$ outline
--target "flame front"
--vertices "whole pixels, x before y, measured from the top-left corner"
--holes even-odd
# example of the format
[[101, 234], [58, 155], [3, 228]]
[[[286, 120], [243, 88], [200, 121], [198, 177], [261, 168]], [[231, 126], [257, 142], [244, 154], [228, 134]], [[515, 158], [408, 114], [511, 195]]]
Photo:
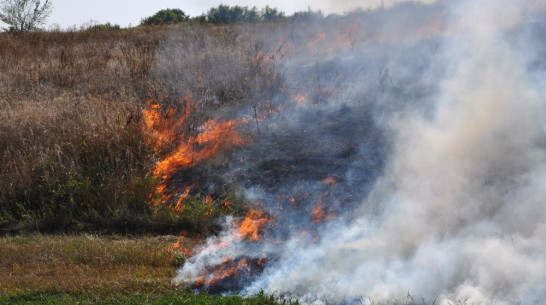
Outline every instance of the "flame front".
[[248, 213], [244, 220], [239, 224], [238, 228], [238, 232], [241, 234], [242, 238], [245, 238], [251, 241], [257, 241], [261, 238], [259, 234], [261, 229], [266, 225], [271, 222], [271, 219], [267, 217], [264, 212], [251, 209]]
[[[148, 136], [148, 141], [159, 159], [153, 170], [153, 175], [160, 181], [156, 189], [157, 193], [161, 195], [159, 202], [168, 202], [180, 189], [173, 191], [169, 189], [168, 182], [175, 174], [183, 170], [191, 168], [205, 160], [209, 160], [222, 153], [235, 147], [244, 145], [248, 140], [242, 137], [236, 129], [239, 125], [248, 122], [244, 119], [222, 121], [218, 119], [209, 119], [197, 128], [191, 128], [195, 123], [192, 114], [195, 110], [195, 103], [189, 94], [180, 99], [178, 104], [172, 107], [167, 107], [162, 104], [169, 96], [164, 94], [158, 103], [152, 100], [148, 101], [148, 107], [142, 111], [144, 120], [143, 132]], [[189, 196], [191, 186], [186, 186], [184, 192], [180, 194], [174, 206], [177, 211], [183, 211], [183, 200]]]

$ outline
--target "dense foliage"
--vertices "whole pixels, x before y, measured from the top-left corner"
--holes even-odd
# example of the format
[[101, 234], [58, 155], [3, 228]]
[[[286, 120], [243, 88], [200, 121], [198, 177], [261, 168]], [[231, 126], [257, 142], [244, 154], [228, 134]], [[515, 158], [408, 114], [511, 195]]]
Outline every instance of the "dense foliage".
[[162, 9], [152, 16], [145, 18], [141, 20], [141, 25], [149, 25], [147, 26], [156, 25], [168, 25], [181, 23], [188, 20], [190, 18], [182, 10], [178, 9]]

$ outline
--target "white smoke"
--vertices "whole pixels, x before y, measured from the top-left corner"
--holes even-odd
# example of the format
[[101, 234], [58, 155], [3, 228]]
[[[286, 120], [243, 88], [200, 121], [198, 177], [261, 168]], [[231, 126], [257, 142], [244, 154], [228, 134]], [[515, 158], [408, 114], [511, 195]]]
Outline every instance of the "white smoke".
[[403, 1], [397, 0], [367, 0], [363, 1], [355, 0], [338, 0], [334, 1], [330, 0], [326, 0], [322, 1], [314, 1], [311, 7], [315, 7], [315, 6], [323, 8], [328, 13], [335, 13], [339, 14], [348, 12], [352, 10], [359, 9], [369, 9], [386, 8], [390, 8], [394, 5], [405, 2], [414, 2], [418, 3], [429, 4], [436, 3], [438, 0], [420, 0], [416, 1], [412, 0], [407, 0]]
[[363, 207], [382, 205], [384, 209], [380, 219], [374, 219], [364, 207], [357, 220], [348, 225], [338, 224], [329, 228], [330, 232], [315, 246], [297, 249], [281, 259], [279, 265], [270, 269], [247, 290], [252, 292], [263, 290], [268, 293], [295, 295], [306, 301], [321, 300], [340, 303], [350, 297], [365, 297], [378, 302], [403, 297], [408, 293], [430, 299], [436, 297], [444, 303], [462, 301], [471, 304], [531, 304], [546, 297], [546, 212], [544, 198], [546, 187], [545, 152], [539, 141], [545, 135], [541, 125], [541, 97], [526, 84], [525, 63], [502, 38], [501, 30], [518, 23], [527, 7], [520, 1], [471, 1], [458, 4], [460, 15], [454, 17], [460, 24], [460, 32], [456, 33], [446, 51], [454, 71], [443, 87], [433, 120], [414, 115], [391, 121], [392, 128], [397, 131], [394, 157], [370, 199], [382, 202], [364, 202]]
[[[546, 159], [544, 143], [544, 98], [537, 82], [532, 82], [527, 68], [529, 56], [508, 42], [506, 32], [526, 20], [531, 12], [544, 6], [542, 1], [479, 0], [444, 3], [449, 13], [452, 31], [437, 62], [448, 76], [439, 87], [433, 115], [426, 116], [421, 112], [406, 112], [384, 119], [394, 134], [393, 152], [382, 177], [378, 179], [372, 192], [351, 217], [342, 219], [322, 228], [320, 241], [310, 246], [297, 237], [272, 250], [280, 258], [265, 269], [262, 275], [245, 289], [249, 293], [265, 292], [281, 296], [295, 297], [304, 302], [348, 303], [355, 299], [377, 303], [403, 298], [409, 294], [430, 301], [436, 299], [441, 304], [536, 304], [546, 302]], [[179, 280], [190, 272], [180, 269]], [[190, 263], [184, 267], [192, 270], [195, 266]]]

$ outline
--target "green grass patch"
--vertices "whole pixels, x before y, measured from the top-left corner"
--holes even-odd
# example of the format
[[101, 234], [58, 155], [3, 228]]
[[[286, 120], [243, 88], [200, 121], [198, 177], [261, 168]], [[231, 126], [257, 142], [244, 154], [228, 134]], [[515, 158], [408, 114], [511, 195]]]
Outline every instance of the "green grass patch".
[[94, 295], [75, 296], [52, 292], [50, 293], [35, 293], [31, 292], [16, 296], [0, 298], [0, 304], [8, 304], [12, 305], [25, 304], [121, 304], [127, 305], [138, 304], [155, 304], [159, 305], [164, 304], [207, 305], [268, 305], [291, 304], [295, 305], [299, 303], [287, 301], [278, 302], [271, 296], [260, 294], [256, 296], [248, 297], [233, 295], [228, 296], [200, 294], [196, 294], [189, 292], [175, 292], [174, 291], [161, 293], [144, 293], [124, 294], [110, 295], [106, 296]]

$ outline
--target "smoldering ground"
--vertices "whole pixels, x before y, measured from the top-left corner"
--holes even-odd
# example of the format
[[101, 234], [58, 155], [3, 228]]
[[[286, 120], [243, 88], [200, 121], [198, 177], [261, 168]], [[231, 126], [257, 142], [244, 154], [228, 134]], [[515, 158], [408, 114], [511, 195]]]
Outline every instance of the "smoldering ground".
[[[279, 73], [274, 91], [247, 90], [237, 104], [221, 103], [213, 91], [208, 93], [218, 104], [217, 116], [246, 119], [240, 132], [253, 140], [227, 154], [213, 172], [208, 188], [232, 187], [270, 213], [259, 232], [260, 241], [251, 241], [238, 231], [238, 220], [227, 218], [224, 231], [212, 237], [183, 265], [174, 281], [191, 288], [198, 279], [210, 284], [198, 286], [204, 290], [222, 282], [230, 292], [256, 293], [260, 291], [305, 302], [349, 303], [354, 300], [379, 302], [411, 296], [445, 304], [456, 302], [472, 304], [539, 304], [546, 296], [546, 211], [543, 200], [546, 183], [544, 122], [546, 14], [544, 1], [479, 1], [443, 1], [431, 4], [404, 3], [388, 8], [259, 27], [255, 31], [236, 34], [237, 39], [250, 39], [257, 48], [248, 55], [266, 54], [261, 63]], [[257, 270], [218, 274], [216, 266], [243, 259], [255, 260], [268, 258]], [[216, 83], [229, 83], [237, 73], [223, 76], [209, 75]], [[176, 46], [174, 37], [158, 55], [158, 62]], [[173, 77], [173, 86], [185, 86], [183, 81]], [[223, 274], [222, 281], [206, 281]]]

